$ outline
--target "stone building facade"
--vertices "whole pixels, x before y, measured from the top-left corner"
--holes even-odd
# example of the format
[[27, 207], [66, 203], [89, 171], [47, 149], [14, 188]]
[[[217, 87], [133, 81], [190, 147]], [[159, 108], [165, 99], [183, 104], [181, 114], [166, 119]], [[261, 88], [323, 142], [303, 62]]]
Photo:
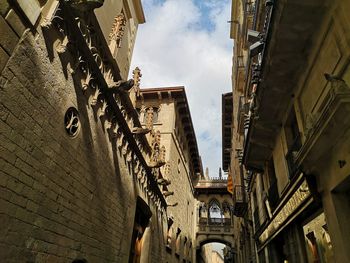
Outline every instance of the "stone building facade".
[[[168, 205], [167, 211], [168, 219], [168, 226], [166, 234], [166, 262], [195, 262], [195, 230], [196, 215], [193, 213], [197, 203], [195, 197], [195, 191], [194, 187], [202, 173], [202, 166], [192, 122], [189, 108], [184, 87], [169, 87], [165, 88], [154, 88], [142, 89], [136, 101], [136, 107], [139, 113], [141, 122], [145, 128], [151, 128], [160, 139], [161, 144], [166, 149], [165, 156], [165, 164], [161, 169], [167, 189], [165, 194]], [[147, 136], [153, 136], [152, 133]]]
[[[133, 79], [126, 82], [137, 26], [145, 21], [140, 0], [116, 1], [91, 0], [73, 1], [57, 1], [19, 0], [15, 1], [1, 1], [0, 6], [0, 131], [0, 189], [0, 220], [1, 224], [0, 247], [1, 262], [74, 262], [151, 262], [166, 262], [169, 255], [166, 248], [169, 220], [166, 196], [168, 191], [182, 191], [169, 189], [162, 182], [165, 169], [164, 152], [170, 159], [171, 149], [164, 149], [156, 137], [144, 134], [155, 134], [155, 130], [143, 128], [134, 105], [134, 99], [139, 91], [140, 71], [135, 69]], [[181, 232], [181, 241], [190, 247], [191, 228], [184, 227]], [[180, 163], [179, 170], [190, 169], [192, 160], [187, 158], [187, 167]], [[188, 205], [187, 201], [178, 205]], [[180, 215], [174, 221], [182, 219]]]
[[[350, 154], [349, 150], [350, 140], [348, 115], [350, 90], [350, 68], [349, 64], [350, 38], [348, 29], [350, 6], [347, 1], [237, 1], [232, 1], [231, 37], [234, 41], [232, 135], [232, 152], [229, 161], [233, 176], [240, 180], [239, 185], [244, 185], [245, 202], [249, 205], [241, 218], [248, 217], [251, 223], [254, 240], [254, 252], [257, 262], [349, 262], [349, 227], [347, 223], [350, 215], [349, 198]], [[235, 262], [248, 262], [238, 257]], [[239, 159], [244, 166], [236, 163]], [[238, 254], [244, 251], [238, 249]]]

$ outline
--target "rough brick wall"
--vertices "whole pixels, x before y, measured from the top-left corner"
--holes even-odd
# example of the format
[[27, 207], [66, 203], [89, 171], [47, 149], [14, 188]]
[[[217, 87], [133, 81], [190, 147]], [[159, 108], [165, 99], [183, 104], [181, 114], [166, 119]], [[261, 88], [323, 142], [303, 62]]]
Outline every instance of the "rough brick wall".
[[[1, 47], [7, 55], [0, 77], [0, 220], [0, 248], [1, 262], [69, 262], [78, 257], [86, 258], [89, 262], [127, 262], [135, 213], [136, 197], [139, 191], [134, 179], [130, 176], [124, 160], [114, 148], [94, 110], [89, 105], [81, 90], [75, 87], [70, 74], [66, 74], [57, 55], [50, 61], [46, 44], [41, 32], [34, 34], [28, 30], [19, 38], [0, 15]], [[78, 109], [81, 122], [81, 130], [76, 138], [69, 137], [64, 128], [64, 115], [67, 109], [72, 106]], [[161, 262], [163, 242], [155, 208], [150, 206], [153, 213], [152, 226], [154, 235], [152, 249], [158, 250], [150, 253], [153, 257], [150, 262]], [[12, 50], [5, 50], [2, 34], [5, 31], [11, 32], [12, 38], [5, 41]]]

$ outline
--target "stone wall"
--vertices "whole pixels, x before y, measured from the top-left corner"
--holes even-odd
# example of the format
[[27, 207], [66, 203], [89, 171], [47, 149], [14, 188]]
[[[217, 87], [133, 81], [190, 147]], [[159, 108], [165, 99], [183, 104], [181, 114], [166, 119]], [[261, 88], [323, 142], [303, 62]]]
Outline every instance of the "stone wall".
[[[162, 169], [163, 176], [172, 183], [167, 186], [167, 190], [174, 193], [166, 198], [168, 205], [167, 212], [173, 223], [170, 231], [165, 235], [169, 235], [169, 242], [171, 236], [171, 242], [167, 245], [166, 262], [194, 262], [195, 222], [195, 218], [194, 209], [196, 205], [189, 167], [190, 165], [188, 156], [189, 156], [188, 150], [184, 150], [183, 142], [181, 146], [180, 139], [184, 142], [185, 138], [179, 138], [184, 132], [182, 125], [176, 121], [177, 108], [176, 107], [176, 99], [172, 98], [150, 98], [145, 96], [144, 98], [138, 100], [137, 106], [139, 109], [152, 107], [158, 109], [158, 116], [157, 121], [152, 124], [155, 131], [159, 130], [161, 134], [161, 145], [166, 147], [166, 164]], [[177, 236], [178, 229], [182, 232]], [[139, 118], [144, 121], [143, 115]], [[179, 131], [176, 134], [175, 130]]]
[[[70, 262], [76, 258], [84, 258], [89, 262], [128, 262], [137, 196], [141, 196], [149, 205], [152, 213], [151, 224], [152, 233], [149, 262], [161, 262], [165, 252], [163, 236], [163, 226], [166, 216], [160, 212], [140, 187], [130, 170], [125, 159], [104, 127], [104, 123], [98, 116], [98, 109], [90, 105], [88, 98], [67, 70], [61, 56], [55, 52], [40, 27], [24, 30], [27, 23], [26, 19], [22, 19], [2, 0], [0, 22], [0, 64], [1, 68], [0, 87], [0, 171], [0, 221], [2, 225], [0, 232], [0, 253], [2, 262]], [[66, 111], [72, 106], [78, 110], [81, 125], [79, 133], [73, 138], [66, 133], [64, 120]]]

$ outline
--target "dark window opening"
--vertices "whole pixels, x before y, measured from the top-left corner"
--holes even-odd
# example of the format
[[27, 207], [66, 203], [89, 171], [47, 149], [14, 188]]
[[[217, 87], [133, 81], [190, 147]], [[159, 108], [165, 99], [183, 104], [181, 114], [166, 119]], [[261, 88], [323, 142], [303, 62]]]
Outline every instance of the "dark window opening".
[[268, 162], [267, 167], [268, 185], [268, 199], [271, 210], [271, 212], [276, 208], [278, 203], [279, 197], [277, 183], [277, 178], [276, 178], [274, 162], [273, 158], [271, 158]]
[[138, 198], [137, 203], [133, 230], [131, 247], [130, 248], [129, 259], [129, 263], [139, 263], [140, 261], [142, 249], [143, 241], [143, 235], [147, 226], [148, 226], [150, 217], [152, 215], [150, 210], [147, 204], [140, 198]]
[[154, 107], [153, 108], [153, 123], [157, 123], [158, 121], [158, 114], [159, 116], [158, 112], [158, 108]]
[[295, 164], [295, 158], [302, 145], [301, 142], [301, 138], [297, 121], [294, 107], [293, 107], [286, 122], [285, 127], [285, 133], [288, 151], [286, 157], [289, 173], [289, 177], [291, 178], [297, 173], [298, 169]]

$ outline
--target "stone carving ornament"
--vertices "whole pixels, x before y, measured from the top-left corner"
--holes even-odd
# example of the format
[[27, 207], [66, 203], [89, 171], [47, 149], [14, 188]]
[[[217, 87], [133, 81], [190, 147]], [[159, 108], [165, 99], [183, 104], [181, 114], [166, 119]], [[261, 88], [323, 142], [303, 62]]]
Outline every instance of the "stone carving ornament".
[[132, 73], [133, 73], [134, 86], [137, 98], [138, 97], [140, 96], [140, 80], [142, 76], [141, 71], [137, 66], [133, 71]]
[[109, 44], [112, 54], [113, 54], [116, 48], [120, 48], [121, 47], [122, 39], [123, 36], [125, 31], [126, 24], [126, 20], [125, 16], [123, 12], [122, 12], [114, 18], [114, 21], [112, 27], [111, 33], [109, 34], [109, 38], [110, 44]]
[[[124, 157], [130, 167], [135, 168], [131, 170], [140, 182], [142, 190], [148, 190], [153, 197], [154, 203], [157, 200], [164, 200], [160, 193], [154, 192], [151, 182], [156, 178], [153, 174], [148, 172], [138, 158], [129, 143], [130, 138], [126, 138], [124, 131], [125, 127], [119, 127], [118, 122], [114, 116], [114, 107], [107, 108], [106, 96], [111, 96], [122, 113], [122, 103], [119, 94], [121, 92], [126, 92], [134, 86], [134, 80], [124, 81], [115, 78], [110, 66], [106, 59], [107, 55], [103, 51], [95, 30], [93, 30], [94, 24], [89, 20], [89, 16], [82, 16], [78, 13], [74, 21], [69, 21], [70, 17], [66, 16], [65, 9], [69, 6], [73, 7], [79, 12], [90, 12], [95, 8], [102, 6], [104, 0], [64, 0], [59, 2], [54, 14], [49, 18], [45, 18], [41, 26], [47, 30], [57, 30], [60, 36], [59, 51], [65, 52], [69, 41], [67, 40], [72, 40], [70, 50], [72, 54], [76, 54], [76, 58], [70, 62], [71, 68], [71, 72], [75, 78], [78, 78], [85, 95], [89, 97], [89, 104], [95, 108], [99, 117], [103, 117], [105, 123], [105, 127], [110, 131], [119, 151]], [[77, 115], [67, 114], [65, 121], [65, 127], [71, 136], [75, 136], [80, 125]], [[84, 39], [91, 53], [79, 48], [79, 45], [75, 45], [77, 37], [74, 30], [70, 30], [69, 24], [75, 22], [77, 24]], [[158, 161], [153, 163], [153, 168], [158, 168], [165, 164], [165, 148], [158, 143], [154, 155]], [[107, 87], [107, 91], [93, 78], [99, 75], [92, 70], [91, 63], [95, 63], [103, 77]], [[124, 111], [124, 119], [131, 120], [128, 111]], [[153, 107], [149, 115], [151, 124], [153, 121]], [[160, 134], [156, 133], [154, 140], [160, 142]], [[140, 72], [136, 73], [135, 79], [139, 82]]]

